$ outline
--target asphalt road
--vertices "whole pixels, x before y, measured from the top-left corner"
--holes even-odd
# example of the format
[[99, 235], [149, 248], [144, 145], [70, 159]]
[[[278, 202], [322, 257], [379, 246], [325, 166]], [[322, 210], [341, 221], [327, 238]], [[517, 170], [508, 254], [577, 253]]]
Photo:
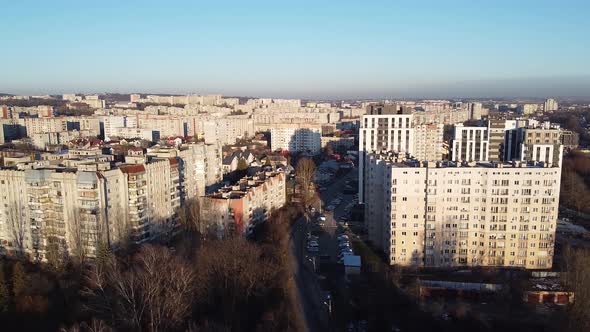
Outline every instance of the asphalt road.
[[[319, 263], [318, 255], [308, 253], [306, 249], [306, 236], [311, 227], [305, 216], [298, 220], [291, 229], [290, 240], [290, 253], [292, 257], [292, 266], [300, 315], [304, 321], [304, 327], [306, 331], [330, 331], [329, 314], [324, 301], [324, 295], [320, 287], [318, 277], [314, 270]], [[353, 195], [343, 195], [341, 204], [332, 212], [325, 212], [327, 218], [326, 223], [322, 228], [319, 242], [320, 246], [320, 255], [330, 255], [332, 263], [337, 261], [338, 249], [335, 233], [337, 228], [336, 219], [344, 214], [343, 209], [352, 199]], [[320, 195], [323, 202], [322, 207], [326, 206], [343, 191], [346, 180], [357, 179], [357, 169], [355, 168], [347, 174], [338, 178]], [[315, 258], [315, 267], [312, 263]]]
[[307, 222], [305, 218], [300, 218], [294, 225], [291, 230], [290, 239], [290, 251], [292, 258], [291, 260], [293, 264], [292, 268], [297, 291], [296, 294], [299, 305], [300, 317], [303, 317], [305, 331], [326, 331], [328, 327], [328, 318], [322, 304], [321, 294], [319, 284], [312, 265], [307, 256], [305, 246], [307, 230]]

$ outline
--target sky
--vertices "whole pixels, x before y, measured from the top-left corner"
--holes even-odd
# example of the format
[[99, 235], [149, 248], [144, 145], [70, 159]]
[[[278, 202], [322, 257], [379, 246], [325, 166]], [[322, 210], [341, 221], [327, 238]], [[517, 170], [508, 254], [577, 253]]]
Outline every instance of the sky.
[[220, 93], [226, 95], [313, 98], [439, 97], [509, 97], [590, 96], [590, 1], [499, 0], [443, 1], [305, 1], [109, 1], [50, 1], [4, 0], [0, 7], [0, 92], [20, 94], [47, 93], [145, 92], [158, 93]]

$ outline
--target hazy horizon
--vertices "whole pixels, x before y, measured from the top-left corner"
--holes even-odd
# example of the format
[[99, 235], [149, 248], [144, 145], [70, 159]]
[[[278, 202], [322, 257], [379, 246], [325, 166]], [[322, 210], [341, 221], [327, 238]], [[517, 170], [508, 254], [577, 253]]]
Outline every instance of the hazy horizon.
[[105, 1], [87, 8], [68, 1], [28, 1], [6, 3], [3, 9], [8, 14], [0, 23], [0, 30], [10, 32], [0, 35], [0, 43], [6, 51], [0, 53], [0, 60], [4, 65], [0, 82], [0, 92], [15, 94], [39, 94], [115, 92], [190, 93], [300, 98], [309, 99], [425, 98], [491, 98], [568, 96], [590, 97], [590, 46], [585, 35], [590, 29], [585, 13], [590, 12], [590, 4], [580, 1], [499, 1], [488, 3], [423, 1], [420, 5], [379, 1], [327, 4], [305, 1], [296, 3], [256, 2], [196, 3], [188, 1], [124, 3]]

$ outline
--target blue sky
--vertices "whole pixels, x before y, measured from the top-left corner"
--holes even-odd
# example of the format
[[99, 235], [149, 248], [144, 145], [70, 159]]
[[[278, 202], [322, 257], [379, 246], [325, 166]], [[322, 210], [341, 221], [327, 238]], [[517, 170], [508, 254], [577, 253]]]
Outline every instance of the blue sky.
[[316, 97], [347, 97], [478, 96], [590, 95], [590, 1], [350, 1], [21, 1], [2, 2], [0, 28], [0, 92], [21, 93], [108, 92], [219, 93], [230, 95]]

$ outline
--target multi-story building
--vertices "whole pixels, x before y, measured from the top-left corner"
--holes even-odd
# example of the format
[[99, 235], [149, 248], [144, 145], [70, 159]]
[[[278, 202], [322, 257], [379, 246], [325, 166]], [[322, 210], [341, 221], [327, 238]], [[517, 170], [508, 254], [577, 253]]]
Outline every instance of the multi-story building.
[[518, 105], [517, 110], [517, 112], [525, 116], [536, 113], [540, 108], [540, 104], [534, 104], [529, 103], [525, 104], [522, 104]]
[[466, 104], [466, 108], [469, 113], [470, 119], [473, 120], [479, 120], [482, 118], [483, 112], [483, 108], [482, 103], [478, 102], [472, 102]]
[[[366, 161], [367, 154], [376, 151], [392, 151], [402, 153], [414, 154], [414, 130], [412, 122], [413, 114], [405, 114], [395, 106], [382, 106], [380, 111], [378, 105], [368, 105], [368, 115], [362, 116], [359, 132], [359, 200], [363, 203], [364, 183], [364, 165]], [[397, 112], [394, 114], [382, 114], [388, 113]]]
[[489, 161], [496, 162], [500, 162], [504, 160], [506, 152], [505, 151], [505, 139], [507, 130], [510, 130], [516, 128], [517, 122], [513, 120], [499, 119], [489, 119], [488, 123], [489, 155]]
[[6, 254], [21, 254], [35, 260], [45, 261], [52, 250], [75, 256], [93, 257], [99, 243], [104, 242], [116, 246], [125, 241], [139, 242], [169, 232], [174, 228], [182, 194], [180, 164], [179, 158], [151, 158], [146, 162], [134, 165], [123, 164], [113, 168], [111, 155], [72, 155], [66, 159], [45, 158], [46, 162], [24, 163], [0, 170], [0, 189], [6, 194], [0, 195], [4, 207], [0, 216], [0, 251]]
[[443, 124], [426, 124], [424, 125], [416, 125], [414, 129], [415, 136], [414, 143], [413, 155], [417, 160], [426, 161], [437, 161], [442, 160], [443, 150]]
[[535, 269], [547, 269], [552, 267], [560, 185], [560, 168], [546, 164], [517, 162], [510, 164], [490, 163], [420, 162], [413, 160], [404, 160], [399, 155], [370, 154], [365, 172], [368, 183], [365, 202], [365, 216], [369, 238], [375, 245], [385, 251], [391, 264], [434, 267], [489, 266]]
[[148, 149], [147, 154], [149, 156], [165, 157], [170, 158], [175, 157], [179, 158], [180, 185], [182, 193], [182, 201], [188, 200], [198, 196], [202, 196], [214, 189], [215, 185], [221, 182], [223, 175], [222, 170], [221, 145], [217, 144], [193, 143], [189, 144], [184, 144], [178, 148], [156, 146]]
[[561, 140], [564, 147], [564, 149], [568, 149], [570, 150], [577, 149], [579, 145], [579, 134], [576, 132], [568, 130], [562, 130], [561, 133]]
[[16, 120], [10, 119], [0, 119], [0, 144], [3, 144], [24, 135], [25, 131], [24, 127], [20, 125]]
[[271, 149], [275, 151], [279, 149], [286, 150], [292, 153], [304, 152], [314, 155], [319, 154], [322, 148], [321, 137], [321, 132], [322, 130], [320, 125], [303, 125], [283, 124], [281, 125], [275, 125], [271, 130]]
[[44, 149], [48, 146], [53, 145], [64, 145], [71, 141], [75, 139], [87, 137], [91, 136], [88, 130], [77, 131], [79, 130], [69, 130], [71, 131], [55, 132], [37, 133], [29, 135], [31, 139], [34, 146], [39, 149]]
[[454, 130], [454, 134], [452, 142], [452, 146], [451, 161], [487, 161], [489, 157], [489, 139], [488, 135], [489, 131], [487, 127], [465, 127], [461, 124], [456, 124]]
[[280, 208], [286, 204], [286, 175], [281, 172], [258, 172], [255, 176], [242, 178], [234, 185], [221, 188], [216, 192], [201, 198], [201, 214], [206, 220], [219, 222], [213, 226], [220, 236], [230, 233], [241, 234], [249, 234], [255, 226], [262, 222], [266, 221], [272, 211]]
[[19, 124], [24, 127], [25, 127], [27, 136], [28, 135], [51, 132], [64, 132], [70, 130], [88, 130], [89, 135], [96, 136], [100, 135], [100, 120], [95, 117], [61, 117], [57, 118], [53, 117], [51, 118], [29, 118], [19, 119]]
[[[460, 108], [451, 108], [453, 109], [448, 109], [424, 111], [416, 111], [413, 113], [414, 117], [414, 124], [425, 124], [434, 123], [446, 125], [451, 125], [464, 122], [474, 118], [471, 117], [478, 115], [473, 115], [473, 112], [469, 110]], [[483, 108], [479, 114], [480, 118], [484, 115]]]
[[213, 144], [218, 142], [223, 145], [227, 145], [234, 144], [239, 139], [252, 137], [255, 133], [253, 120], [245, 116], [233, 116], [229, 117], [212, 119], [203, 123], [203, 129], [205, 142], [209, 144]]
[[556, 126], [551, 126], [547, 123], [542, 126], [536, 127], [529, 126], [511, 129], [506, 132], [506, 148], [504, 161], [522, 161], [526, 160], [529, 161], [542, 162], [551, 165], [561, 166], [563, 147], [560, 128]]
[[549, 98], [544, 102], [544, 112], [550, 112], [557, 111], [558, 109], [558, 103], [555, 99]]

